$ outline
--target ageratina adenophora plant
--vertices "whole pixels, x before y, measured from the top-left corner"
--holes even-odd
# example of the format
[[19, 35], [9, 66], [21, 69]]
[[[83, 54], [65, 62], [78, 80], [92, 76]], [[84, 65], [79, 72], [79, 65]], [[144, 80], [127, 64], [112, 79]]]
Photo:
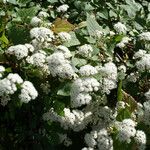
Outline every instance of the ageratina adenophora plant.
[[12, 150], [71, 150], [146, 150], [150, 149], [150, 3], [146, 0], [127, 0], [123, 1], [115, 0], [109, 1], [93, 0], [89, 1], [85, 0], [80, 0], [76, 1], [56, 0], [39, 1], [33, 0], [1, 0], [0, 3], [0, 94], [0, 149], [5, 150], [11, 149]]

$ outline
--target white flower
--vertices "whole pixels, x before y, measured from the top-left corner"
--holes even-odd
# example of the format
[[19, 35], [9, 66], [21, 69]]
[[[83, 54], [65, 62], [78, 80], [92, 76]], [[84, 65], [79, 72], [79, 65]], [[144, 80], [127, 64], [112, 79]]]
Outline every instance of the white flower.
[[127, 79], [130, 83], [131, 82], [135, 83], [139, 77], [139, 73], [138, 72], [132, 73], [134, 72], [130, 73], [127, 77]]
[[123, 37], [120, 43], [119, 42], [116, 46], [120, 48], [124, 48], [126, 45], [126, 44], [130, 43], [128, 42], [132, 40], [131, 39], [127, 37]]
[[89, 104], [92, 99], [92, 98], [89, 93], [89, 92], [98, 91], [99, 89], [99, 85], [100, 85], [98, 81], [94, 78], [86, 78], [84, 79], [79, 79], [75, 80], [75, 81], [72, 86], [71, 91], [71, 106], [74, 107], [79, 107], [86, 104]]
[[66, 42], [70, 40], [71, 40], [71, 35], [69, 33], [65, 32], [62, 32], [58, 33], [59, 38], [64, 42]]
[[139, 144], [146, 144], [146, 135], [143, 131], [139, 130], [137, 130], [136, 135], [134, 138], [135, 141]]
[[97, 144], [98, 142], [97, 146], [98, 144], [98, 149], [101, 150], [113, 150], [113, 142], [112, 138], [108, 135], [108, 133], [106, 129], [101, 129], [98, 133]]
[[28, 56], [28, 48], [24, 45], [19, 44], [19, 45], [9, 47], [7, 51], [6, 49], [6, 53], [10, 55], [15, 55], [17, 58], [19, 60], [23, 58]]
[[93, 47], [92, 49], [91, 45], [85, 44], [81, 46], [80, 46], [78, 50], [78, 53], [83, 56], [86, 57], [90, 57], [93, 51]]
[[41, 11], [38, 13], [38, 17], [41, 18], [45, 18], [49, 17], [49, 14], [47, 12]]
[[7, 80], [8, 78], [11, 82], [19, 84], [23, 83], [23, 81], [21, 77], [17, 74], [16, 73], [12, 74], [14, 73], [9, 73], [8, 77], [7, 75]]
[[149, 127], [150, 125], [150, 100], [149, 100], [145, 102], [144, 101], [143, 108], [143, 112], [141, 117], [141, 121], [145, 123], [144, 124], [148, 125]]
[[116, 80], [117, 76], [117, 68], [115, 64], [111, 62], [104, 64], [104, 67], [101, 67], [99, 70], [100, 73], [103, 74], [104, 77], [107, 78]]
[[47, 60], [49, 64], [50, 68], [54, 68], [58, 66], [59, 65], [65, 64], [70, 62], [66, 59], [65, 58], [63, 53], [61, 52], [57, 52], [55, 53], [54, 53], [51, 55], [47, 57]]
[[65, 46], [61, 45], [60, 44], [57, 48], [58, 53], [59, 51], [63, 53], [65, 57], [66, 58], [70, 58], [72, 55], [68, 48]]
[[116, 105], [116, 107], [119, 111], [121, 109], [125, 109], [125, 102], [121, 101], [118, 101]]
[[99, 73], [100, 73], [105, 77], [103, 78], [107, 78], [113, 80], [117, 80], [117, 69], [116, 65], [112, 62], [109, 62], [105, 64], [104, 63], [104, 67], [101, 67], [98, 69]]
[[142, 72], [146, 70], [149, 71], [150, 69], [150, 54], [145, 54], [140, 60], [136, 62], [136, 66], [138, 70]]
[[0, 73], [1, 73], [5, 71], [5, 67], [0, 65]]
[[52, 41], [53, 37], [54, 39], [54, 35], [53, 31], [47, 28], [43, 27], [35, 27], [36, 28], [32, 28], [30, 31], [30, 34], [31, 38], [34, 38], [41, 42], [48, 41]]
[[76, 78], [77, 74], [76, 76], [75, 69], [71, 65], [69, 61], [70, 60], [68, 60], [64, 57], [69, 55], [67, 54], [68, 52], [66, 51], [67, 53], [63, 52], [65, 53], [63, 53], [58, 51], [58, 52], [53, 53], [52, 55], [47, 58], [48, 63], [49, 65], [49, 69], [53, 77], [54, 76], [58, 76], [63, 79], [69, 79]]
[[85, 141], [88, 146], [94, 148], [95, 144], [96, 146], [97, 144], [96, 138], [91, 135], [93, 134], [89, 134], [87, 133], [84, 138]]
[[94, 148], [88, 147], [89, 148], [85, 147], [80, 150], [94, 150]]
[[29, 44], [25, 44], [26, 48], [27, 47], [29, 52], [34, 52], [34, 48], [33, 45]]
[[102, 31], [96, 30], [95, 33], [97, 38], [100, 39], [103, 37], [104, 33]]
[[150, 89], [144, 94], [147, 100], [150, 100]]
[[65, 79], [72, 79], [76, 77], [75, 71], [73, 67], [68, 63], [67, 64], [63, 64], [56, 67], [55, 70], [54, 74], [57, 74], [60, 78]]
[[15, 93], [17, 91], [17, 87], [16, 84], [21, 84], [23, 81], [21, 77], [17, 74], [14, 74], [10, 73], [7, 77], [1, 80], [0, 81], [0, 96], [9, 95], [10, 93], [10, 95]]
[[97, 69], [94, 67], [90, 65], [84, 65], [86, 66], [82, 66], [79, 71], [79, 72], [81, 75], [82, 76], [88, 76], [93, 75], [98, 73]]
[[0, 65], [0, 78], [1, 78], [4, 71], [5, 71], [5, 67], [4, 67]]
[[117, 32], [120, 34], [126, 34], [127, 30], [126, 26], [120, 22], [119, 22], [115, 24], [114, 27], [114, 28], [116, 31]]
[[69, 128], [77, 132], [84, 129], [86, 127], [90, 120], [88, 119], [91, 115], [92, 114], [88, 112], [86, 113], [81, 112], [83, 111], [78, 110], [74, 110], [71, 112], [69, 108], [64, 108], [64, 116], [60, 116], [55, 113], [53, 109], [53, 108], [48, 111], [50, 112], [48, 112], [43, 115], [43, 119], [45, 120], [49, 120], [57, 122], [60, 122], [61, 126], [65, 129], [69, 129]]
[[139, 35], [140, 40], [149, 41], [150, 41], [150, 32], [144, 32]]
[[21, 85], [21, 95], [20, 93], [19, 97], [21, 101], [22, 102], [27, 103], [31, 100], [36, 98], [38, 95], [38, 93], [31, 82], [27, 81], [23, 81], [25, 82]]
[[27, 62], [34, 65], [35, 66], [39, 67], [43, 67], [46, 61], [46, 57], [45, 54], [42, 53], [42, 52], [38, 52], [32, 55], [33, 56], [28, 56], [26, 60], [27, 60]]
[[125, 74], [126, 70], [126, 66], [124, 65], [120, 65], [118, 68], [118, 70], [124, 72]]
[[136, 134], [134, 138], [134, 139], [138, 146], [138, 150], [145, 150], [146, 146], [146, 135], [143, 131], [137, 130]]
[[92, 98], [89, 94], [85, 93], [80, 93], [76, 95], [73, 95], [72, 93], [71, 98], [71, 103], [72, 107], [79, 107], [86, 104], [89, 104], [92, 99]]
[[115, 32], [111, 31], [109, 32], [110, 36], [114, 36], [115, 34]]
[[39, 26], [42, 22], [43, 21], [39, 18], [35, 16], [35, 17], [32, 18], [30, 22], [30, 24], [34, 27], [35, 27]]
[[131, 138], [135, 136], [136, 132], [135, 125], [136, 127], [136, 124], [133, 120], [129, 119], [125, 119], [117, 125], [119, 125], [117, 128], [118, 132], [117, 137], [119, 141], [124, 142], [130, 143], [131, 142]]
[[57, 12], [66, 12], [68, 10], [69, 6], [66, 4], [64, 4], [62, 5], [57, 8]]
[[134, 54], [133, 59], [135, 59], [142, 58], [146, 53], [146, 51], [141, 49], [138, 50], [140, 51], [138, 51]]

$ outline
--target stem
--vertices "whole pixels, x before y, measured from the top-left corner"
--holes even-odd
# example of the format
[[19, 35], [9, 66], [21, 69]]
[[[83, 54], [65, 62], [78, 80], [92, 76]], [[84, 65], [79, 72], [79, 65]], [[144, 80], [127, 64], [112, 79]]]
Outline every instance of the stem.
[[122, 80], [119, 79], [118, 83], [117, 96], [117, 101], [122, 101], [123, 97], [122, 88]]

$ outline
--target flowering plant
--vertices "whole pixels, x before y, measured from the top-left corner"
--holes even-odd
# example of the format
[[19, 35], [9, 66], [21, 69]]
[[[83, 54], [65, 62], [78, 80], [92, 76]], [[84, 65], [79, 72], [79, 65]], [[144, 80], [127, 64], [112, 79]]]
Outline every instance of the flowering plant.
[[85, 0], [80, 1], [54, 0], [41, 1], [29, 0], [4, 0], [0, 2], [0, 14], [1, 18], [0, 25], [0, 106], [1, 113], [0, 122], [0, 149], [37, 149], [41, 150], [54, 149], [105, 150], [136, 150], [150, 149], [150, 43], [150, 3], [146, 1], [125, 0], [125, 2], [114, 0], [112, 2], [106, 1], [101, 1], [101, 7], [98, 0], [93, 0], [89, 1]]

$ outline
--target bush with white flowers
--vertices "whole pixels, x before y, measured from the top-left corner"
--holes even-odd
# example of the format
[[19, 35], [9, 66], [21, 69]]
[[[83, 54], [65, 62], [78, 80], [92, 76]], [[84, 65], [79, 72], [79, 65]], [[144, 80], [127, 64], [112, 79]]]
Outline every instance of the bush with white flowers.
[[86, 0], [80, 0], [76, 1], [72, 0], [43, 0], [39, 1], [31, 0], [4, 0], [0, 2], [0, 109], [0, 149], [31, 150], [29, 149], [50, 150], [122, 150], [146, 150], [150, 149], [150, 2], [147, 0], [127, 0], [123, 1], [115, 0], [110, 1], [94, 0], [90, 1]]

